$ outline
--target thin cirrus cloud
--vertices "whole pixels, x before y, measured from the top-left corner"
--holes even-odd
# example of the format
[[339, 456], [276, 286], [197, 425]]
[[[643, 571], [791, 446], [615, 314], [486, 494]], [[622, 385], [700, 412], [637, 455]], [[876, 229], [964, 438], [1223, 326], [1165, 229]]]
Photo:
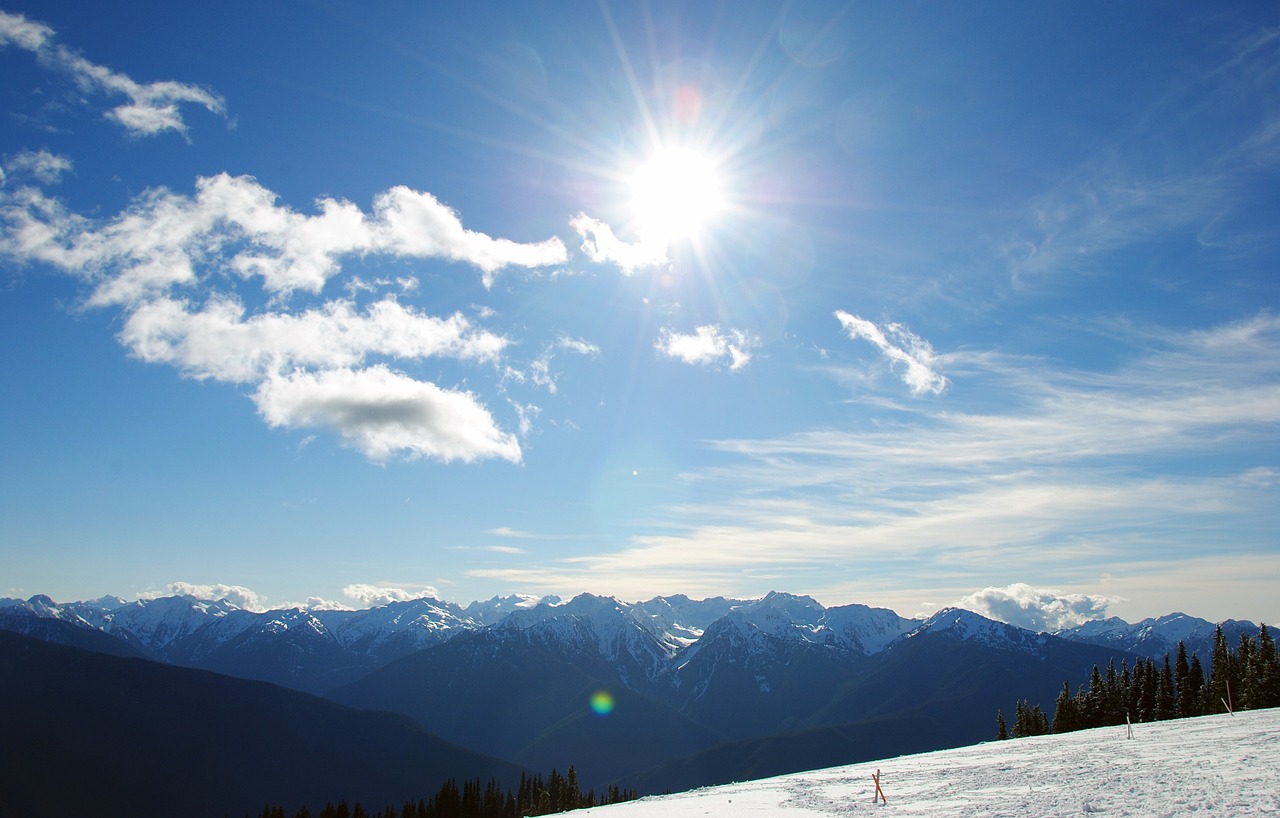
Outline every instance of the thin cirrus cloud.
[[[1065, 627], [1102, 612], [1144, 576], [1156, 571], [1188, 598], [1211, 592], [1196, 582], [1204, 546], [1215, 547], [1219, 560], [1267, 562], [1274, 544], [1265, 526], [1253, 537], [1235, 521], [1274, 506], [1274, 472], [1249, 458], [1258, 441], [1269, 440], [1280, 423], [1280, 389], [1273, 384], [1280, 367], [1280, 319], [1266, 314], [1198, 333], [1142, 334], [1143, 356], [1112, 372], [1057, 372], [1038, 362], [977, 353], [949, 356], [950, 363], [976, 377], [979, 369], [999, 384], [995, 410], [920, 411], [914, 421], [812, 431], [775, 438], [724, 440], [713, 445], [736, 461], [687, 474], [704, 500], [654, 516], [655, 533], [641, 534], [615, 550], [539, 565], [531, 580], [549, 588], [588, 583], [636, 599], [667, 587], [718, 587], [720, 593], [757, 594], [770, 587], [798, 583], [838, 598], [857, 595], [871, 582], [902, 588], [903, 605], [947, 604], [1015, 568], [1024, 577], [1053, 577], [1056, 583], [1086, 586], [1112, 575], [1117, 593], [1104, 598], [1046, 594], [1034, 601], [1024, 592], [991, 593], [965, 601], [1027, 624], [1037, 615], [1042, 629]], [[1239, 469], [1219, 474], [1169, 468], [1223, 450], [1237, 453]], [[853, 561], [865, 579], [829, 586], [829, 566]], [[515, 578], [527, 565], [478, 570], [477, 576]], [[1194, 547], [1176, 545], [1188, 530], [1200, 532]]]
[[948, 379], [936, 371], [937, 357], [931, 345], [899, 323], [891, 323], [882, 327], [868, 320], [838, 309], [834, 314], [851, 340], [862, 339], [871, 342], [887, 358], [914, 395], [940, 394], [947, 389]]
[[[565, 261], [568, 254], [558, 237], [536, 244], [523, 244], [466, 230], [456, 213], [430, 195], [399, 186], [377, 196], [371, 215], [348, 202], [323, 198], [312, 216], [278, 205], [274, 194], [251, 178], [220, 175], [199, 180], [191, 197], [164, 190], [149, 191], [116, 217], [98, 221], [75, 214], [36, 186], [0, 187], [0, 254], [22, 262], [42, 263], [82, 279], [90, 286], [89, 307], [120, 307], [125, 315], [120, 341], [140, 360], [173, 365], [187, 376], [258, 385], [252, 397], [263, 419], [276, 428], [332, 428], [343, 441], [376, 461], [398, 456], [468, 462], [484, 458], [522, 459], [517, 439], [499, 428], [490, 413], [473, 394], [417, 380], [367, 359], [375, 355], [410, 362], [438, 356], [479, 363], [497, 361], [508, 340], [479, 328], [463, 316], [434, 317], [403, 306], [389, 296], [359, 311], [351, 301], [331, 300], [319, 306], [290, 312], [285, 303], [293, 292], [318, 293], [351, 254], [379, 253], [400, 258], [445, 258], [478, 267], [487, 287], [506, 266], [536, 267]], [[270, 299], [264, 312], [248, 315], [242, 300], [228, 292], [228, 278], [259, 282]], [[16, 179], [25, 168], [61, 167], [55, 157], [22, 157], [8, 166]]]
[[724, 331], [717, 325], [704, 325], [696, 328], [693, 333], [680, 333], [664, 327], [654, 345], [659, 354], [693, 365], [725, 364], [734, 372], [748, 365], [752, 357], [750, 350], [758, 344], [755, 338], [743, 331], [733, 330]]
[[216, 114], [225, 115], [225, 102], [219, 95], [198, 86], [174, 81], [140, 83], [125, 75], [90, 61], [74, 51], [55, 42], [56, 32], [45, 24], [29, 20], [25, 16], [0, 11], [0, 47], [11, 45], [32, 53], [43, 66], [69, 76], [83, 92], [127, 97], [128, 101], [109, 110], [105, 115], [136, 136], [151, 136], [167, 131], [175, 131], [185, 136], [188, 130], [179, 108], [180, 104], [187, 103], [198, 105]]
[[523, 383], [530, 382], [545, 389], [551, 394], [558, 393], [557, 373], [553, 367], [553, 362], [558, 352], [565, 352], [593, 358], [599, 357], [601, 351], [599, 346], [579, 338], [572, 338], [562, 335], [554, 342], [546, 347], [539, 357], [530, 362], [527, 369], [519, 369], [509, 365], [505, 371], [505, 378]]

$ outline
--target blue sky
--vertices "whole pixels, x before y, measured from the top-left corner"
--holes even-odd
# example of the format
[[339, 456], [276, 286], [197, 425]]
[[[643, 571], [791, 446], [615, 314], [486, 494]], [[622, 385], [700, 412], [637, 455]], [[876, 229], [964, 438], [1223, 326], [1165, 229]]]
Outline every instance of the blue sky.
[[1111, 613], [1131, 620], [1171, 612], [1280, 622], [1280, 447], [1280, 9], [1273, 4], [611, 3], [86, 3], [8, 2], [0, 15], [2, 321], [0, 429], [0, 595], [76, 599], [225, 586], [251, 605], [366, 603], [429, 591], [460, 603], [506, 593], [757, 596], [774, 589], [922, 614], [951, 603], [1063, 624]]

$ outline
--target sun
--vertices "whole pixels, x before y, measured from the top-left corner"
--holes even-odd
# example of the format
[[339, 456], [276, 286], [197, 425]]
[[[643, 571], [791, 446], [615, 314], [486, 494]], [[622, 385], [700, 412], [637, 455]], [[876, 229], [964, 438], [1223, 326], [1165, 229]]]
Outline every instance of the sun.
[[697, 236], [726, 206], [717, 162], [706, 153], [693, 148], [664, 146], [656, 149], [647, 160], [634, 171], [628, 180], [636, 232], [647, 239], [666, 242]]

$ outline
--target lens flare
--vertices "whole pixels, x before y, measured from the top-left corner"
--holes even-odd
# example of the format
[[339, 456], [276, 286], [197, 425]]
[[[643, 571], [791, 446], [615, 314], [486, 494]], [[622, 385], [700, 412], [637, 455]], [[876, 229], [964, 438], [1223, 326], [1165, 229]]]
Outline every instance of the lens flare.
[[615, 706], [615, 702], [612, 694], [607, 691], [602, 690], [596, 692], [591, 696], [590, 703], [590, 707], [595, 714], [602, 717], [607, 716], [612, 712]]

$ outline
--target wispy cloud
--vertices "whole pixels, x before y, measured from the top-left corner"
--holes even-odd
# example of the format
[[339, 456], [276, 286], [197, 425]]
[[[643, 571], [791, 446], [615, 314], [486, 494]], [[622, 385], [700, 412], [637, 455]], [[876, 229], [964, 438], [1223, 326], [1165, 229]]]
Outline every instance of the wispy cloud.
[[25, 150], [11, 156], [6, 156], [0, 166], [0, 185], [7, 184], [11, 181], [22, 181], [26, 176], [44, 184], [52, 184], [60, 181], [62, 175], [72, 170], [72, 162], [68, 158], [53, 154], [46, 150], [33, 151]]
[[[457, 214], [430, 195], [396, 187], [377, 197], [371, 215], [348, 202], [323, 198], [312, 216], [278, 205], [275, 195], [250, 178], [221, 175], [199, 180], [193, 197], [158, 189], [143, 195], [118, 216], [100, 221], [79, 216], [36, 187], [0, 187], [0, 254], [21, 262], [43, 263], [80, 278], [90, 285], [89, 307], [118, 306], [125, 314], [119, 340], [140, 360], [171, 365], [191, 377], [257, 385], [252, 397], [266, 422], [284, 428], [321, 427], [336, 430], [345, 442], [378, 461], [397, 455], [466, 461], [495, 457], [519, 462], [521, 449], [513, 436], [502, 431], [474, 394], [417, 380], [371, 358], [415, 361], [438, 356], [479, 363], [498, 361], [508, 339], [480, 329], [460, 314], [438, 318], [404, 306], [389, 295], [359, 310], [353, 300], [327, 300], [317, 307], [288, 308], [289, 296], [319, 292], [351, 255], [367, 253], [464, 261], [480, 269], [487, 287], [501, 268], [556, 263], [568, 257], [559, 238], [526, 245], [465, 230]], [[226, 277], [259, 282], [270, 299], [262, 311], [250, 315], [240, 297], [230, 292]], [[52, 156], [32, 155], [20, 162], [51, 175], [62, 165]], [[589, 355], [590, 344], [567, 339], [558, 348]]]
[[1272, 86], [1280, 75], [1280, 37], [1274, 29], [1250, 29], [1241, 39], [1219, 41], [1221, 63], [1212, 71], [1170, 73], [1165, 91], [1144, 108], [1136, 109], [1111, 139], [1046, 189], [1019, 205], [1018, 212], [1029, 216], [998, 249], [1017, 284], [1061, 274], [1099, 271], [1104, 254], [1183, 231], [1203, 244], [1225, 247], [1252, 239], [1251, 213], [1258, 171], [1273, 172], [1280, 164], [1280, 125], [1274, 105], [1243, 104], [1255, 97], [1255, 89]]
[[599, 346], [579, 338], [571, 338], [563, 335], [555, 342], [555, 348], [561, 350], [575, 353], [591, 357], [598, 357], [601, 351]]
[[[620, 547], [538, 566], [536, 589], [554, 591], [607, 586], [622, 594], [645, 593], [659, 585], [753, 595], [778, 586], [806, 587], [816, 594], [903, 596], [942, 605], [995, 582], [1052, 582], [1080, 590], [1110, 574], [1129, 577], [1146, 570], [1170, 570], [1210, 547], [1235, 560], [1272, 550], [1274, 488], [1252, 454], [1280, 428], [1280, 319], [1265, 315], [1202, 332], [1161, 336], [1158, 349], [1113, 372], [1053, 372], [1037, 362], [970, 353], [953, 359], [963, 377], [979, 377], [977, 367], [1001, 382], [994, 411], [921, 410], [906, 420], [896, 412], [843, 429], [828, 428], [768, 439], [722, 440], [714, 447], [737, 461], [688, 474], [703, 502], [654, 511], [651, 532], [638, 534]], [[1176, 467], [1210, 454], [1219, 457], [1230, 451], [1241, 466], [1208, 473]], [[862, 582], [829, 579], [831, 565], [857, 565]], [[1123, 582], [1106, 597], [1126, 596]]]
[[503, 526], [487, 530], [486, 533], [502, 537], [522, 539], [550, 539], [545, 535], [541, 535], [530, 532]]
[[594, 358], [600, 356], [600, 347], [581, 339], [575, 339], [562, 335], [554, 342], [546, 346], [538, 357], [528, 363], [527, 368], [522, 369], [509, 365], [505, 371], [505, 378], [521, 383], [530, 382], [545, 389], [552, 394], [558, 393], [558, 382], [559, 374], [553, 367], [554, 360], [558, 352], [565, 352]]
[[852, 341], [862, 339], [874, 344], [898, 371], [900, 377], [909, 387], [913, 395], [939, 394], [946, 390], [948, 380], [936, 371], [937, 358], [931, 345], [901, 324], [891, 323], [882, 327], [868, 320], [838, 309], [834, 314]]
[[195, 85], [172, 81], [140, 83], [125, 75], [90, 61], [75, 51], [55, 42], [56, 32], [48, 25], [28, 19], [22, 15], [0, 11], [0, 47], [11, 45], [33, 53], [41, 65], [69, 76], [83, 92], [127, 97], [128, 101], [109, 110], [106, 115], [135, 136], [150, 136], [167, 131], [175, 131], [185, 136], [188, 130], [179, 110], [180, 103], [192, 103], [220, 115], [225, 114], [225, 102], [219, 95]]
[[748, 365], [752, 357], [750, 350], [760, 343], [752, 336], [740, 330], [722, 331], [719, 325], [705, 325], [697, 327], [694, 333], [680, 333], [668, 328], [663, 328], [654, 346], [660, 354], [694, 365], [726, 364], [730, 370], [736, 371]]

